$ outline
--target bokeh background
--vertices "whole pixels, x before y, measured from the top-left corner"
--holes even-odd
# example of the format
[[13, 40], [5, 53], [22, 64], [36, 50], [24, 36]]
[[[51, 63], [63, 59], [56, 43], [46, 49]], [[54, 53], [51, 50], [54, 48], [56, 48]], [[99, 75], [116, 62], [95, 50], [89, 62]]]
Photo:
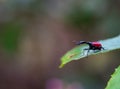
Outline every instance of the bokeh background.
[[69, 50], [76, 46], [72, 41], [77, 40], [93, 41], [105, 39], [119, 35], [120, 31], [120, 0], [0, 0], [0, 89], [104, 89], [109, 79], [111, 74], [114, 70], [120, 63], [120, 59], [119, 50], [103, 54], [92, 56], [87, 57], [80, 60], [71, 62], [61, 69], [58, 68], [60, 64], [60, 58]]

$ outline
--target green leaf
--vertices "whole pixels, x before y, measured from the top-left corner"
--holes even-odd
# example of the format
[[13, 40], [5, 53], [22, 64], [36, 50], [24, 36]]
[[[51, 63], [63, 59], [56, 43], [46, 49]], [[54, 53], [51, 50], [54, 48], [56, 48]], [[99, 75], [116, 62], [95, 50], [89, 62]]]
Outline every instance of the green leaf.
[[111, 77], [111, 78], [108, 83], [106, 88], [104, 89], [120, 89], [120, 84], [119, 86], [120, 80], [120, 66], [116, 69], [115, 70], [115, 71]]
[[[67, 52], [61, 59], [61, 65], [59, 67], [61, 68], [67, 63], [73, 60], [78, 60], [82, 58], [87, 57], [86, 52], [87, 54], [87, 50], [85, 51], [83, 51], [84, 48], [88, 48], [88, 45], [82, 45], [78, 46]], [[119, 36], [105, 40], [101, 40], [99, 41], [105, 49], [106, 50], [102, 50], [100, 51], [95, 53], [91, 50], [88, 55], [88, 56], [91, 55], [95, 55], [96, 54], [108, 52], [116, 49], [120, 49], [120, 34]]]

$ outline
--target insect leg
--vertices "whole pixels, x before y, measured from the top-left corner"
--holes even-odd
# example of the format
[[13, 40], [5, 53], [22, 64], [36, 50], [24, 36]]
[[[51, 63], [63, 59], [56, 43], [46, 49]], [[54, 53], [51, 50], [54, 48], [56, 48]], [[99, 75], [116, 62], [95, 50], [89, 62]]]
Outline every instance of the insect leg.
[[[89, 48], [85, 48], [84, 51], [87, 50], [87, 57], [90, 50]], [[84, 52], [83, 51], [83, 53], [84, 53]]]
[[90, 50], [91, 49], [88, 49], [87, 54], [88, 57], [88, 54]]
[[103, 46], [101, 49], [105, 50], [105, 48]]

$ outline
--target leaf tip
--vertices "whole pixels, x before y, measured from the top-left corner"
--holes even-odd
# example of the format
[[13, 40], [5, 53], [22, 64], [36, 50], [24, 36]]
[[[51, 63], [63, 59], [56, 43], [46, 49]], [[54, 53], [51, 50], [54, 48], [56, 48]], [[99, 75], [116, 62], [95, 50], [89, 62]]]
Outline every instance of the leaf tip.
[[60, 64], [59, 68], [63, 68], [64, 64], [62, 64], [64, 63]]

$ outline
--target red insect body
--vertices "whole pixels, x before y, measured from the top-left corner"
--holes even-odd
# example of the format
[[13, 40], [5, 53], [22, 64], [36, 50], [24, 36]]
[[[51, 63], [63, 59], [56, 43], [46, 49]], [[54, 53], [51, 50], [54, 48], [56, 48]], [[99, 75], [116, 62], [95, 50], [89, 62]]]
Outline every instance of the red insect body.
[[99, 48], [100, 47], [102, 47], [101, 43], [99, 42], [92, 42], [92, 45]]

